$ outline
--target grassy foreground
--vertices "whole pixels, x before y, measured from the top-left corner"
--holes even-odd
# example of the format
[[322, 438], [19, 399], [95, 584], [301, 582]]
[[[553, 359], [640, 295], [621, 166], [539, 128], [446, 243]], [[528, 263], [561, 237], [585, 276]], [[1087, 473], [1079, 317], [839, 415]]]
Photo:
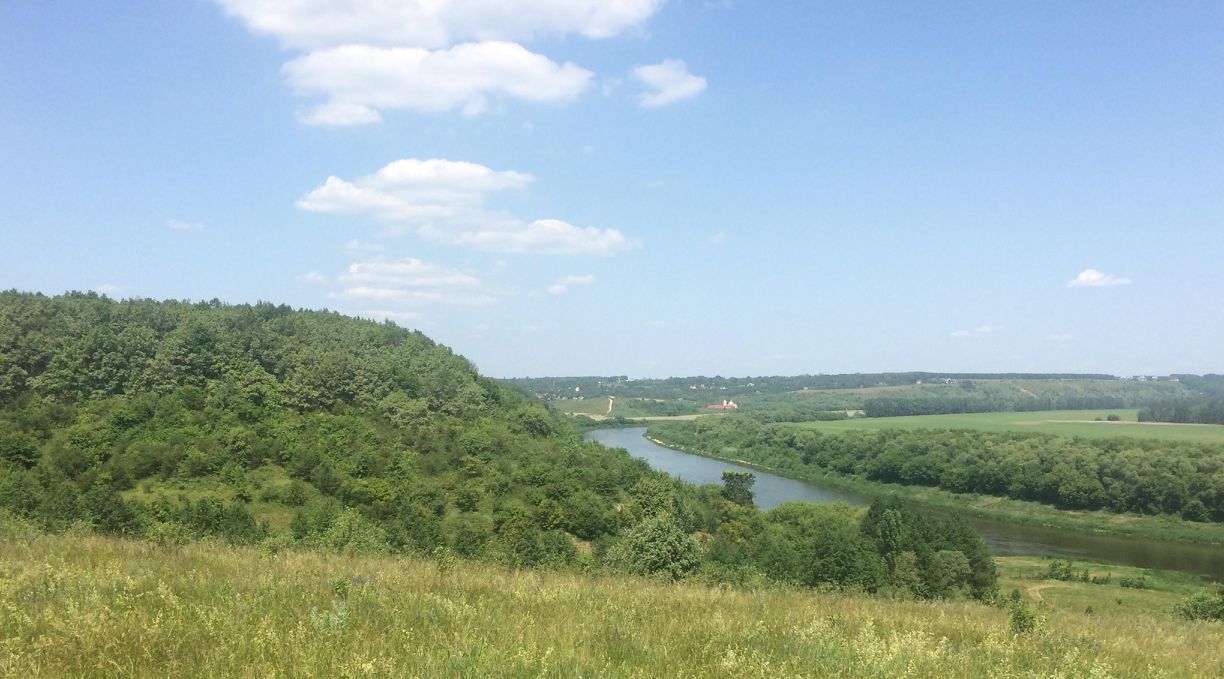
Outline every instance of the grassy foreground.
[[266, 552], [202, 543], [174, 549], [108, 538], [8, 534], [0, 551], [0, 676], [694, 676], [999, 677], [1220, 676], [1224, 671], [1224, 625], [1176, 621], [1166, 610], [1144, 611], [1128, 606], [1105, 607], [1091, 615], [1058, 607], [1040, 608], [1047, 621], [1035, 632], [1014, 636], [1005, 610], [968, 602], [924, 603], [781, 589], [751, 591], [552, 572], [518, 572], [463, 562], [442, 568], [428, 560]]
[[[837, 432], [846, 430], [917, 429], [969, 429], [992, 432], [1042, 433], [1063, 436], [1078, 436], [1088, 438], [1103, 438], [1126, 437], [1202, 443], [1224, 443], [1224, 425], [1176, 424], [1137, 421], [1137, 409], [1105, 409], [1094, 410], [1023, 412], [1004, 412], [865, 418], [798, 423], [792, 426], [828, 432]], [[1117, 415], [1121, 420], [1112, 422], [1106, 419], [1110, 415]]]

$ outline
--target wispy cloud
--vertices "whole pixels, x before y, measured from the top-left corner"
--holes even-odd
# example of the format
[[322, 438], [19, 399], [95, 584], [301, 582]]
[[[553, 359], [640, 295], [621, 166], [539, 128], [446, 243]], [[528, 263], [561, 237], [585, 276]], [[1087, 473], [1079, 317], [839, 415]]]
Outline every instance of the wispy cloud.
[[93, 287], [92, 290], [97, 293], [109, 296], [118, 296], [124, 292], [124, 288], [120, 287], [120, 286], [108, 283], [101, 283]]
[[966, 337], [981, 337], [993, 334], [1003, 329], [1002, 326], [990, 325], [981, 325], [968, 329], [963, 329], [954, 331], [948, 334], [951, 337], [957, 338]]
[[317, 271], [310, 271], [296, 277], [297, 282], [313, 284], [324, 284], [330, 281], [329, 277]]
[[344, 287], [328, 296], [338, 299], [401, 304], [430, 303], [465, 305], [485, 305], [495, 303], [498, 298], [484, 290], [482, 282], [478, 277], [460, 270], [425, 262], [414, 257], [396, 260], [383, 259], [351, 263], [346, 272], [336, 279]]
[[1078, 274], [1075, 278], [1068, 282], [1067, 287], [1110, 287], [1128, 285], [1132, 282], [1130, 278], [1117, 276], [1101, 272], [1091, 268], [1085, 270]]
[[165, 222], [165, 228], [174, 231], [184, 232], [204, 230], [204, 224], [197, 222], [193, 222], [176, 219], [170, 219]]
[[668, 59], [658, 64], [641, 66], [632, 70], [633, 77], [647, 89], [638, 95], [638, 104], [644, 108], [653, 108], [663, 106], [696, 96], [707, 87], [707, 79], [689, 73], [686, 65], [682, 60]]
[[547, 288], [548, 292], [553, 295], [561, 295], [567, 293], [570, 287], [584, 285], [590, 285], [595, 283], [595, 277], [592, 275], [571, 275], [559, 279]]

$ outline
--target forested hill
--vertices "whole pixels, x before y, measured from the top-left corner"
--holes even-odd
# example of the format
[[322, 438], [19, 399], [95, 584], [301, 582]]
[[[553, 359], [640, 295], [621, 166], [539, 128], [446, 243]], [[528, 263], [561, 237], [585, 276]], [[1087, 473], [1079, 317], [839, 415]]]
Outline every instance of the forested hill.
[[356, 320], [327, 312], [295, 311], [289, 307], [266, 304], [233, 306], [214, 301], [202, 303], [142, 300], [113, 301], [93, 294], [71, 294], [54, 298], [11, 291], [0, 293], [0, 407], [24, 396], [77, 403], [121, 395], [150, 394], [169, 395], [182, 388], [200, 388], [202, 397], [234, 407], [248, 421], [282, 405], [301, 412], [346, 406], [375, 407], [385, 412], [421, 410], [461, 416], [496, 410], [509, 398], [523, 404], [493, 382], [480, 378], [469, 362], [420, 334], [391, 325]]
[[[11, 291], [0, 293], [0, 508], [34, 517], [51, 530], [79, 521], [106, 531], [130, 533], [157, 527], [179, 530], [189, 537], [211, 534], [252, 541], [268, 530], [290, 523], [298, 539], [326, 533], [344, 509], [356, 509], [348, 522], [389, 545], [429, 547], [442, 542], [442, 509], [463, 494], [476, 498], [484, 486], [515, 485], [500, 475], [495, 456], [530, 464], [532, 455], [551, 456], [573, 439], [559, 434], [555, 417], [530, 398], [480, 376], [469, 362], [417, 332], [326, 312], [296, 311], [286, 306], [138, 300], [115, 301], [89, 293], [53, 297]], [[642, 472], [636, 464], [593, 447], [583, 452], [610, 474]]]
[[454, 555], [508, 565], [591, 569], [675, 578], [697, 575], [721, 582], [763, 577], [800, 585], [842, 587], [924, 597], [994, 596], [996, 573], [983, 542], [962, 520], [927, 517], [902, 506], [879, 506], [866, 515], [843, 506], [787, 505], [762, 514], [751, 502], [751, 475], [732, 475], [725, 487], [685, 485], [623, 452], [583, 441], [537, 400], [479, 376], [468, 362], [421, 335], [399, 327], [281, 306], [112, 300], [90, 294], [55, 296], [0, 292], [0, 526], [14, 517], [48, 531], [91, 530], [177, 544], [205, 536], [275, 548], [318, 549], [354, 553], [416, 553], [449, 560]]

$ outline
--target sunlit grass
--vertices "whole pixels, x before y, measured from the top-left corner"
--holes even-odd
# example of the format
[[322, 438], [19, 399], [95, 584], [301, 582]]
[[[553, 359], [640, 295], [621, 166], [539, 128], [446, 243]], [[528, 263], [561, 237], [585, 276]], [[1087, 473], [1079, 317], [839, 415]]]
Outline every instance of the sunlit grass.
[[879, 677], [1024, 676], [1220, 676], [1224, 671], [1224, 626], [1188, 622], [1127, 607], [1094, 615], [1046, 606], [1046, 625], [1032, 635], [1014, 636], [1003, 609], [967, 602], [924, 603], [783, 589], [753, 591], [565, 573], [519, 572], [465, 562], [443, 569], [428, 560], [346, 557], [311, 552], [269, 554], [258, 550], [203, 543], [167, 550], [142, 542], [86, 537], [9, 534], [0, 555], [0, 676], [685, 676], [752, 677], [813, 676]]

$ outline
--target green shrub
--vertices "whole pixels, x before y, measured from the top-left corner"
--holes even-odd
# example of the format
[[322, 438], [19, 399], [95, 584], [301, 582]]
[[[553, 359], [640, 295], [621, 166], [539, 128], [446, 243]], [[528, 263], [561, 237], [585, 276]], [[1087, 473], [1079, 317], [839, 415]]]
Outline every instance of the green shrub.
[[1224, 621], [1224, 584], [1218, 584], [1213, 587], [1202, 590], [1192, 595], [1177, 605], [1175, 610], [1178, 615], [1189, 620], [1209, 620]]

